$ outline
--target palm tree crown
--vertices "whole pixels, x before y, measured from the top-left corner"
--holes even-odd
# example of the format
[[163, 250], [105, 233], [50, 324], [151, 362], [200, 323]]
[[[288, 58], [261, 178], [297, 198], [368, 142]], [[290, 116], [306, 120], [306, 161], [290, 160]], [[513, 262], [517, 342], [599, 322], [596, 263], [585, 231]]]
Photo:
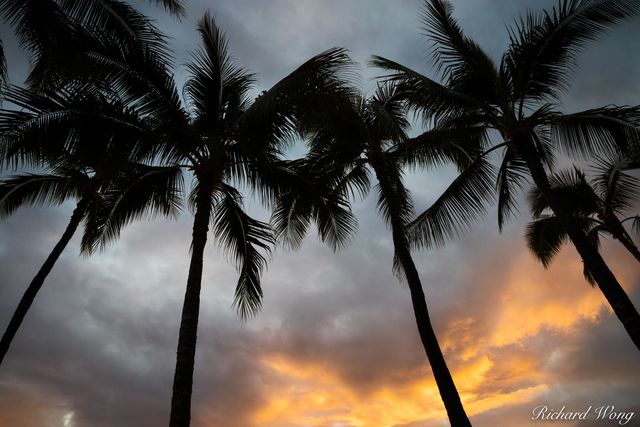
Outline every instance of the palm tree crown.
[[408, 165], [420, 166], [438, 164], [447, 161], [465, 162], [466, 158], [454, 142], [459, 135], [455, 131], [433, 132], [414, 139], [408, 137], [409, 122], [406, 117], [405, 103], [395, 85], [380, 85], [372, 99], [357, 96], [322, 110], [306, 130], [310, 147], [309, 156], [291, 166], [297, 171], [298, 181], [293, 190], [283, 193], [272, 219], [278, 235], [293, 246], [299, 245], [311, 221], [316, 221], [320, 238], [334, 249], [341, 247], [355, 230], [355, 219], [350, 211], [349, 198], [358, 194], [364, 197], [371, 188], [371, 171], [378, 183], [378, 211], [392, 231], [394, 250], [394, 271], [408, 282], [419, 333], [452, 425], [461, 426], [470, 425], [432, 327], [421, 282], [409, 250], [410, 245], [406, 226], [413, 217], [413, 205], [410, 194], [403, 182], [403, 168]]
[[[640, 223], [638, 215], [626, 216], [625, 213], [637, 202], [639, 186], [637, 178], [624, 171], [637, 166], [637, 160], [623, 157], [612, 160], [601, 160], [597, 163], [594, 178], [589, 181], [581, 170], [577, 169], [557, 173], [550, 177], [553, 194], [566, 205], [566, 209], [571, 213], [572, 220], [581, 227], [596, 247], [600, 247], [600, 234], [605, 233], [622, 243], [633, 256], [640, 262], [640, 253], [624, 226], [624, 222], [632, 222], [633, 228], [637, 230]], [[541, 193], [534, 188], [529, 195], [531, 209], [535, 220], [527, 226], [527, 239], [529, 247], [545, 266], [549, 265], [552, 259], [569, 236], [556, 215], [544, 213], [549, 209], [549, 205]], [[593, 283], [593, 279], [586, 268], [585, 276], [589, 282]]]
[[[500, 136], [497, 144], [490, 143], [460, 175], [431, 208], [419, 215], [412, 225], [416, 243], [425, 246], [436, 244], [467, 229], [486, 204], [494, 199], [496, 191], [484, 185], [489, 180], [496, 182], [499, 228], [516, 211], [516, 192], [530, 177], [548, 201], [550, 207], [566, 226], [570, 238], [635, 344], [640, 350], [640, 316], [613, 274], [582, 230], [570, 221], [570, 215], [553, 196], [547, 173], [553, 166], [554, 154], [558, 152], [585, 157], [633, 150], [640, 140], [640, 108], [607, 106], [567, 115], [557, 109], [563, 91], [571, 81], [577, 54], [614, 24], [640, 13], [640, 5], [637, 1], [563, 0], [548, 12], [530, 12], [510, 30], [510, 45], [497, 64], [479, 45], [464, 34], [453, 16], [450, 2], [443, 0], [428, 0], [423, 20], [433, 44], [433, 58], [441, 74], [442, 84], [398, 63], [376, 56], [371, 63], [390, 72], [387, 77], [401, 85], [407, 103], [438, 129], [468, 129], [475, 133], [480, 126]], [[498, 150], [502, 153], [497, 171], [488, 161]]]

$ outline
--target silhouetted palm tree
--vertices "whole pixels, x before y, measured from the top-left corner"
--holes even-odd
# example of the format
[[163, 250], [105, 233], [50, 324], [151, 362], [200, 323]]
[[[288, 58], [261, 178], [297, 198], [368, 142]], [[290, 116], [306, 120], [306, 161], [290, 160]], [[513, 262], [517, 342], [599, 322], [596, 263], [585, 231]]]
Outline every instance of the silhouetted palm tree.
[[[387, 77], [401, 84], [407, 100], [416, 111], [438, 128], [475, 129], [478, 125], [492, 130], [501, 138], [500, 143], [490, 148], [447, 189], [431, 208], [419, 216], [413, 225], [417, 243], [425, 245], [437, 244], [467, 228], [495, 193], [484, 185], [487, 179], [497, 179], [499, 227], [515, 211], [514, 187], [519, 188], [530, 177], [567, 230], [568, 235], [609, 303], [636, 345], [640, 350], [640, 316], [618, 281], [581, 228], [571, 221], [571, 215], [553, 195], [546, 168], [552, 168], [553, 154], [556, 150], [587, 157], [619, 151], [624, 153], [640, 139], [640, 107], [604, 107], [572, 114], [564, 114], [556, 108], [562, 91], [571, 81], [577, 54], [587, 45], [615, 24], [640, 12], [640, 3], [634, 0], [561, 0], [557, 7], [548, 12], [530, 12], [510, 30], [510, 45], [497, 65], [473, 40], [465, 36], [452, 14], [452, 5], [446, 0], [429, 0], [423, 21], [434, 44], [434, 59], [442, 75], [442, 84], [395, 62], [374, 56], [373, 64], [391, 72]], [[486, 161], [498, 150], [502, 150], [500, 169], [496, 172]]]
[[[550, 181], [555, 198], [564, 205], [571, 216], [571, 221], [579, 225], [596, 247], [600, 247], [600, 233], [608, 234], [618, 241], [640, 262], [640, 252], [624, 226], [624, 222], [631, 221], [636, 230], [640, 224], [640, 217], [636, 215], [625, 217], [625, 211], [632, 207], [638, 200], [640, 187], [637, 178], [624, 172], [635, 165], [637, 168], [637, 161], [629, 158], [619, 158], [615, 160], [602, 160], [598, 162], [596, 175], [590, 183], [580, 169], [560, 172], [551, 176]], [[550, 208], [543, 195], [534, 188], [529, 195], [531, 209], [535, 220], [528, 225], [526, 237], [529, 247], [546, 268], [569, 236], [556, 215], [544, 213]], [[589, 271], [585, 267], [585, 276], [590, 283], [594, 283]]]
[[[0, 11], [5, 21], [12, 26], [20, 44], [27, 52], [31, 66], [29, 75], [26, 80], [29, 85], [54, 89], [61, 86], [59, 80], [74, 76], [87, 65], [84, 54], [93, 48], [98, 40], [109, 39], [111, 43], [134, 43], [160, 56], [165, 51], [166, 39], [158, 30], [150, 19], [142, 14], [126, 2], [118, 0], [0, 0]], [[152, 0], [178, 16], [184, 13], [182, 2], [177, 0]], [[92, 71], [89, 63], [85, 74], [90, 75]]]
[[[394, 86], [382, 84], [370, 100], [356, 97], [351, 103], [337, 103], [320, 111], [315, 124], [306, 129], [311, 150], [304, 160], [295, 162], [291, 167], [297, 171], [298, 181], [292, 190], [281, 195], [280, 202], [274, 212], [272, 220], [279, 237], [294, 248], [300, 244], [311, 221], [317, 224], [320, 237], [334, 249], [341, 247], [355, 230], [356, 222], [349, 208], [349, 197], [358, 194], [365, 196], [371, 188], [371, 170], [378, 184], [378, 211], [392, 231], [394, 251], [394, 271], [408, 283], [419, 334], [452, 426], [471, 426], [433, 330], [420, 278], [410, 253], [410, 243], [406, 227], [413, 217], [413, 206], [411, 197], [403, 182], [403, 167], [442, 164], [451, 161], [464, 162], [466, 157], [454, 143], [458, 136], [455, 131], [435, 132], [410, 140], [406, 133], [410, 125], [405, 116], [406, 109]], [[483, 138], [482, 131], [474, 137]], [[466, 131], [463, 137], [471, 138]]]
[[191, 120], [179, 106], [172, 106], [171, 110], [184, 112], [180, 117], [161, 114], [157, 120], [166, 122], [161, 129], [173, 128], [166, 137], [167, 149], [165, 156], [187, 166], [194, 176], [194, 187], [190, 197], [194, 213], [192, 252], [179, 336], [170, 423], [172, 427], [190, 425], [190, 408], [204, 251], [210, 223], [218, 242], [229, 251], [239, 264], [240, 276], [236, 287], [235, 304], [241, 316], [246, 317], [260, 308], [262, 295], [260, 275], [266, 264], [264, 253], [269, 251], [273, 238], [269, 224], [251, 218], [243, 209], [241, 193], [233, 185], [248, 185], [267, 200], [279, 191], [285, 171], [277, 172], [282, 148], [295, 134], [296, 124], [303, 116], [308, 107], [317, 106], [327, 95], [342, 87], [336, 72], [349, 61], [343, 50], [333, 49], [311, 59], [251, 103], [249, 97], [254, 80], [252, 75], [233, 63], [228, 52], [226, 38], [208, 13], [197, 25], [203, 43], [188, 67], [190, 75], [185, 90], [193, 116]]
[[38, 173], [23, 173], [2, 179], [0, 183], [0, 218], [10, 215], [23, 205], [59, 205], [70, 200], [76, 200], [76, 206], [63, 234], [25, 292], [0, 341], [0, 364], [4, 358], [14, 337], [41, 287], [59, 257], [83, 221], [85, 226], [81, 246], [83, 252], [90, 253], [108, 241], [116, 238], [125, 224], [137, 218], [160, 214], [175, 215], [180, 205], [181, 168], [152, 166], [136, 162], [147, 156], [130, 133], [118, 129], [117, 121], [128, 117], [123, 107], [92, 92], [81, 90], [49, 92], [11, 88], [7, 94], [7, 100], [17, 109], [0, 111], [0, 127], [2, 131], [1, 160], [6, 164], [36, 169]]

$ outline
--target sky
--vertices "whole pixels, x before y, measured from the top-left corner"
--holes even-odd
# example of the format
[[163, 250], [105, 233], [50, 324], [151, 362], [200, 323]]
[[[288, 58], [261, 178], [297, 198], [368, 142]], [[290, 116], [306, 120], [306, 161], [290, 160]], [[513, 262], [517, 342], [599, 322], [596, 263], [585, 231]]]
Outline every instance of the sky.
[[[265, 295], [263, 311], [243, 323], [231, 307], [237, 271], [211, 239], [206, 251], [192, 410], [193, 427], [437, 427], [449, 425], [417, 333], [408, 290], [391, 273], [393, 251], [390, 233], [376, 213], [374, 196], [354, 204], [360, 230], [347, 249], [334, 254], [311, 233], [298, 251], [275, 250], [263, 279]], [[471, 232], [442, 248], [413, 254], [425, 288], [434, 327], [473, 426], [534, 427], [548, 423], [531, 420], [534, 408], [545, 405], [574, 411], [613, 405], [616, 411], [634, 411], [637, 417], [627, 425], [640, 422], [640, 356], [599, 291], [584, 282], [581, 261], [572, 247], [565, 247], [547, 271], [528, 253], [523, 236], [529, 214], [523, 202], [519, 214], [499, 235], [493, 210]], [[79, 238], [72, 241], [46, 281], [0, 369], [0, 425], [31, 427], [152, 427], [167, 424], [181, 306], [188, 268], [192, 216], [186, 211], [176, 220], [147, 221], [126, 228], [119, 242], [91, 258], [79, 256]], [[430, 75], [428, 44], [420, 25], [421, 0], [271, 0], [186, 0], [188, 15], [180, 21], [147, 2], [138, 3], [170, 37], [176, 60], [176, 81], [185, 81], [184, 64], [197, 44], [195, 21], [209, 8], [226, 31], [235, 60], [259, 75], [259, 90], [266, 89], [310, 57], [332, 46], [345, 46], [359, 65], [361, 87], [371, 92], [377, 72], [364, 66], [372, 53], [385, 56]], [[610, 104], [637, 105], [640, 99], [639, 19], [621, 25], [579, 57], [578, 71], [562, 105], [567, 112]], [[0, 327], [4, 328], [24, 290], [64, 230], [74, 205], [23, 208], [0, 224]], [[454, 0], [455, 14], [465, 31], [497, 58], [508, 42], [506, 27], [527, 10], [550, 6], [554, 1]], [[608, 241], [601, 250], [634, 303], [640, 307], [640, 272], [633, 258], [614, 241]], [[418, 210], [428, 207], [454, 176], [446, 169], [410, 174], [406, 177]], [[12, 83], [22, 84], [28, 65], [4, 23], [0, 35], [5, 42]], [[563, 427], [618, 425], [591, 417], [589, 421], [551, 423]]]

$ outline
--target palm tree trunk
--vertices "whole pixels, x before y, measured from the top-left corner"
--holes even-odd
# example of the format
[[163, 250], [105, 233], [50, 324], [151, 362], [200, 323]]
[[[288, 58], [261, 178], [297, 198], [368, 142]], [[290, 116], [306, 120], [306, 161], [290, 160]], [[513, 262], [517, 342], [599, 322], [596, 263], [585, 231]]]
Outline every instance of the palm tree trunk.
[[572, 242], [592, 276], [635, 345], [640, 351], [640, 315], [624, 290], [599, 253], [597, 249], [589, 240], [586, 234], [575, 224], [560, 203], [553, 197], [548, 177], [539, 156], [531, 144], [526, 143], [521, 145], [523, 155], [534, 182], [538, 188], [547, 199], [549, 206], [565, 227]]
[[0, 341], [0, 364], [1, 364], [18, 330], [42, 285], [61, 254], [71, 239], [82, 220], [85, 214], [88, 203], [86, 199], [82, 198], [78, 203], [63, 234], [31, 282], [29, 286], [23, 295], [16, 310], [13, 315]]
[[[431, 322], [425, 296], [419, 275], [410, 253], [405, 224], [398, 214], [392, 211], [394, 206], [390, 206], [390, 216], [395, 254], [401, 264], [406, 277], [411, 296], [414, 313], [420, 337], [429, 362], [442, 400], [452, 427], [472, 427], [464, 409], [458, 392], [441, 350]], [[376, 169], [376, 174], [382, 190], [388, 195], [387, 199], [393, 199], [393, 188], [387, 183], [383, 173], [379, 173]]]
[[181, 320], [173, 387], [173, 392], [171, 404], [170, 427], [188, 427], [190, 423], [191, 401], [198, 325], [201, 285], [203, 270], [203, 257], [206, 244], [211, 212], [211, 192], [213, 187], [213, 183], [200, 180], [196, 201], [196, 207], [192, 235], [191, 258]]
[[425, 296], [417, 270], [408, 249], [395, 242], [400, 231], [393, 230], [395, 251], [405, 273], [410, 291], [414, 313], [421, 340], [434, 375], [435, 380], [448, 415], [452, 427], [467, 427], [471, 425], [463, 406], [458, 392], [441, 350], [430, 319]]

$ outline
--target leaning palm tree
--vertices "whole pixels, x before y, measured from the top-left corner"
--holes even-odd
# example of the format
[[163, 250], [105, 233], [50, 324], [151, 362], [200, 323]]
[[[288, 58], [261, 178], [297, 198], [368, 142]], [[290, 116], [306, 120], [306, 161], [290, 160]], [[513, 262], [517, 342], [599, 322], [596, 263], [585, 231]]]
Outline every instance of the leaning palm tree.
[[[596, 247], [600, 247], [600, 234], [608, 234], [619, 242], [640, 262], [640, 251], [624, 226], [624, 222], [631, 222], [635, 229], [640, 223], [638, 215], [625, 216], [625, 211], [632, 207], [638, 200], [640, 187], [637, 178], [624, 172], [634, 163], [629, 157], [615, 160], [599, 160], [596, 168], [597, 172], [595, 178], [589, 182], [584, 173], [578, 169], [556, 173], [549, 178], [554, 195], [566, 208], [571, 214], [571, 221], [579, 225]], [[544, 213], [549, 209], [548, 203], [541, 193], [534, 188], [529, 195], [531, 210], [535, 220], [528, 224], [526, 236], [529, 247], [546, 268], [569, 236], [556, 215]], [[585, 276], [589, 282], [593, 283], [593, 279], [586, 268]]]
[[[496, 179], [499, 228], [516, 209], [514, 194], [528, 178], [532, 179], [554, 213], [563, 224], [570, 239], [602, 292], [636, 346], [640, 349], [640, 316], [622, 287], [583, 230], [571, 220], [571, 215], [553, 193], [548, 174], [553, 165], [553, 155], [557, 150], [571, 155], [598, 156], [617, 151], [623, 153], [638, 145], [640, 138], [640, 107], [607, 107], [567, 115], [558, 109], [561, 94], [571, 81], [577, 55], [587, 45], [615, 24], [640, 13], [640, 3], [634, 0], [560, 0], [558, 6], [547, 12], [530, 12], [510, 30], [510, 45], [498, 64], [474, 41], [465, 35], [452, 15], [452, 6], [447, 0], [428, 0], [423, 20], [433, 44], [433, 58], [441, 74], [441, 83], [393, 61], [375, 56], [371, 63], [388, 71], [387, 78], [401, 84], [407, 101], [428, 122], [441, 129], [475, 129], [480, 126], [493, 130], [499, 139], [459, 176], [431, 208], [419, 216], [413, 224], [417, 244], [427, 246], [440, 243], [468, 228], [486, 204], [494, 198], [494, 191], [483, 186], [487, 178]], [[501, 161], [497, 174], [485, 161], [501, 152]]]
[[0, 111], [0, 127], [2, 134], [0, 157], [5, 164], [36, 169], [36, 173], [21, 173], [0, 180], [0, 218], [10, 215], [23, 205], [58, 205], [75, 199], [76, 205], [65, 231], [27, 288], [0, 341], [0, 362], [1, 364], [16, 334], [35, 298], [58, 259], [83, 221], [84, 231], [81, 243], [82, 252], [89, 254], [116, 238], [125, 224], [137, 218], [162, 214], [175, 217], [180, 206], [181, 172], [179, 168], [146, 165], [137, 161], [147, 156], [136, 140], [131, 140], [131, 134], [118, 129], [118, 122], [127, 116], [121, 107], [92, 92], [80, 91], [36, 92], [12, 87], [7, 94], [7, 99], [14, 109]]
[[[310, 151], [307, 157], [291, 166], [297, 173], [298, 179], [292, 190], [281, 195], [279, 206], [275, 209], [272, 221], [280, 238], [293, 247], [299, 246], [311, 221], [317, 223], [320, 238], [329, 244], [334, 250], [344, 245], [355, 228], [355, 220], [349, 209], [349, 197], [358, 194], [364, 196], [370, 191], [372, 171], [378, 184], [378, 211], [391, 230], [395, 256], [393, 262], [395, 273], [407, 281], [420, 338], [452, 426], [471, 426], [432, 326], [421, 281], [410, 252], [410, 244], [407, 226], [413, 217], [413, 205], [410, 194], [403, 182], [403, 167], [442, 164], [451, 161], [464, 163], [466, 156], [454, 143], [458, 137], [455, 131], [434, 132], [415, 139], [408, 139], [407, 132], [410, 125], [405, 115], [405, 106], [395, 86], [381, 85], [371, 99], [357, 97], [350, 102], [323, 109], [315, 124], [305, 129], [309, 139]], [[470, 139], [483, 140], [484, 132], [480, 132]]]

